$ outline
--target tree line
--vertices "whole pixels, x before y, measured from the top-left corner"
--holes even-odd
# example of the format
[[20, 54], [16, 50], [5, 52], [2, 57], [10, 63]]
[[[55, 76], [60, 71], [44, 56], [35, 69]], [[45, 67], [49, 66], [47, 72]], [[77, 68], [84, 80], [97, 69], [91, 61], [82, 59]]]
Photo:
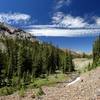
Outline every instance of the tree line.
[[[20, 38], [16, 36], [15, 38], [10, 38], [6, 36], [2, 36], [4, 37], [0, 37], [0, 87], [9, 86], [16, 86], [21, 84], [22, 83], [28, 84], [34, 81], [34, 79], [45, 75], [46, 76], [56, 73], [57, 70], [61, 71], [63, 73], [70, 72], [74, 71], [74, 65], [72, 61], [73, 58], [70, 51], [66, 52], [64, 52], [57, 47], [56, 47], [51, 44], [43, 42], [44, 43], [37, 41], [31, 41], [27, 38], [20, 39]], [[3, 49], [2, 47], [3, 45]]]

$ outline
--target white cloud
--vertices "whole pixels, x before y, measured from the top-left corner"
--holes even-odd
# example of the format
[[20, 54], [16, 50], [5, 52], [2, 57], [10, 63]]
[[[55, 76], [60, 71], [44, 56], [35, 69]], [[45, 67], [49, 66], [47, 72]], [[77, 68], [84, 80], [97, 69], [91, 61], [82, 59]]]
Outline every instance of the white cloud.
[[52, 24], [50, 25], [32, 25], [24, 27], [26, 31], [34, 35], [39, 36], [69, 36], [67, 37], [76, 36], [86, 36], [91, 35], [89, 36], [96, 35], [100, 34], [100, 17], [96, 17], [93, 19], [93, 17], [91, 17], [91, 20], [95, 20], [94, 21], [94, 23], [92, 24], [88, 23], [84, 18], [78, 16], [76, 17], [73, 16], [68, 14], [69, 15], [65, 15], [65, 14], [61, 12], [57, 12], [57, 14], [56, 12], [52, 18]]
[[36, 29], [40, 29], [53, 28], [59, 28], [59, 26], [57, 25], [31, 25], [27, 26], [26, 27], [24, 26], [23, 28], [28, 28], [31, 29], [29, 28]]
[[0, 13], [0, 22], [4, 22], [9, 24], [14, 23], [18, 23], [22, 21], [25, 21], [23, 22], [30, 20], [31, 16], [27, 14], [19, 13]]
[[55, 9], [58, 9], [64, 6], [64, 5], [69, 6], [71, 4], [71, 0], [56, 0], [56, 4]]
[[38, 36], [65, 36], [69, 37], [76, 36], [85, 36], [92, 35], [90, 36], [94, 35], [98, 35], [100, 33], [100, 29], [84, 28], [86, 29], [78, 28], [73, 28], [61, 29], [51, 25], [40, 25], [39, 28], [36, 24], [36, 26], [34, 25], [32, 26], [31, 26], [25, 29], [25, 30], [33, 35]]
[[100, 26], [100, 17], [94, 17], [94, 18], [96, 22], [96, 24]]
[[61, 23], [58, 23], [67, 27], [83, 27], [87, 26], [87, 23], [84, 21], [85, 20], [79, 17], [74, 17], [70, 15], [65, 16], [62, 20]]
[[61, 22], [65, 15], [61, 12], [57, 12], [57, 14], [56, 12], [52, 18], [52, 23], [55, 24], [59, 24]]
[[[70, 36], [68, 37], [73, 36], [77, 36], [92, 35], [96, 35], [100, 33], [100, 17], [94, 17], [95, 22], [94, 24], [90, 24], [87, 22], [86, 22], [84, 18], [78, 17], [80, 16], [75, 17], [71, 15], [65, 15], [65, 14], [61, 12], [57, 12], [57, 14], [56, 12], [52, 18], [52, 24], [50, 25], [31, 25], [24, 27], [26, 26], [23, 26], [27, 32], [28, 32], [37, 36]], [[19, 24], [21, 22], [25, 23], [26, 21], [26, 24], [29, 20], [30, 22], [31, 16], [27, 14], [17, 13], [0, 13], [0, 20], [1, 22], [5, 22], [9, 24], [11, 24], [13, 21], [13, 23], [17, 23]]]
[[88, 26], [88, 23], [86, 22], [85, 21], [83, 18], [79, 17], [74, 17], [70, 15], [65, 15], [61, 12], [57, 12], [57, 14], [56, 12], [52, 18], [53, 22], [52, 20], [53, 24], [57, 24], [64, 27], [84, 27]]

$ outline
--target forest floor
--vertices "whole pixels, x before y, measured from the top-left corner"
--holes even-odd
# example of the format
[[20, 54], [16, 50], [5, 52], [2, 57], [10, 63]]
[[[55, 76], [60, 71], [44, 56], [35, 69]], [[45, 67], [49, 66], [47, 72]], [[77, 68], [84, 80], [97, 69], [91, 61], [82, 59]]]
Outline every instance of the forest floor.
[[[41, 87], [43, 92], [44, 92], [44, 94], [40, 96], [36, 97], [35, 97], [34, 93], [34, 89], [28, 89], [27, 92], [26, 92], [24, 97], [20, 97], [17, 92], [11, 95], [6, 96], [2, 96], [1, 95], [0, 100], [100, 100], [100, 67], [97, 68], [93, 70], [82, 74], [77, 78], [71, 82], [69, 83], [65, 81], [66, 82], [59, 83], [53, 86], [43, 86]], [[80, 65], [85, 61], [85, 62], [87, 61], [83, 60], [81, 62], [80, 60]]]

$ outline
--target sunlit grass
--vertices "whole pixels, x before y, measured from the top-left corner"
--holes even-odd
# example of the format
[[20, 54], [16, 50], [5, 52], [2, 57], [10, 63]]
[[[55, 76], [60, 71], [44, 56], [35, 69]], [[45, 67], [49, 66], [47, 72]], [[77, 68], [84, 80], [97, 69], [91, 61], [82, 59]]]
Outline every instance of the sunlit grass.
[[[34, 79], [34, 81], [25, 87], [20, 87], [20, 89], [18, 91], [19, 96], [24, 97], [25, 96], [25, 92], [28, 88], [32, 89], [33, 88], [37, 96], [38, 95], [42, 95], [43, 93], [41, 87], [42, 86], [55, 86], [56, 84], [56, 83], [65, 81], [69, 79], [68, 75], [60, 73], [61, 74], [53, 74], [48, 76], [44, 78], [38, 78]], [[16, 87], [11, 87], [13, 88], [9, 87], [2, 87], [4, 88], [0, 88], [0, 96], [7, 95], [9, 95], [15, 92], [16, 91], [17, 91]]]
[[64, 74], [55, 74], [51, 75], [43, 79], [42, 78], [38, 78], [34, 80], [35, 81], [28, 86], [33, 87], [37, 88], [45, 85], [50, 86], [55, 84], [59, 82], [61, 82], [67, 80], [68, 80], [68, 76]]

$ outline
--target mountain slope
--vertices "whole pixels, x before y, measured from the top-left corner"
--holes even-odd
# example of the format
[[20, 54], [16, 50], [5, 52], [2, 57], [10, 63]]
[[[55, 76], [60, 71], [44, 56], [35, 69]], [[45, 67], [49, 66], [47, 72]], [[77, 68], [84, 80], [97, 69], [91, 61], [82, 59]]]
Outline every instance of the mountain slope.
[[16, 36], [20, 38], [27, 38], [31, 40], [35, 40], [35, 36], [34, 38], [31, 34], [24, 31], [18, 28], [13, 27], [7, 24], [3, 23], [0, 22], [0, 36], [5, 36], [13, 38], [17, 37]]

